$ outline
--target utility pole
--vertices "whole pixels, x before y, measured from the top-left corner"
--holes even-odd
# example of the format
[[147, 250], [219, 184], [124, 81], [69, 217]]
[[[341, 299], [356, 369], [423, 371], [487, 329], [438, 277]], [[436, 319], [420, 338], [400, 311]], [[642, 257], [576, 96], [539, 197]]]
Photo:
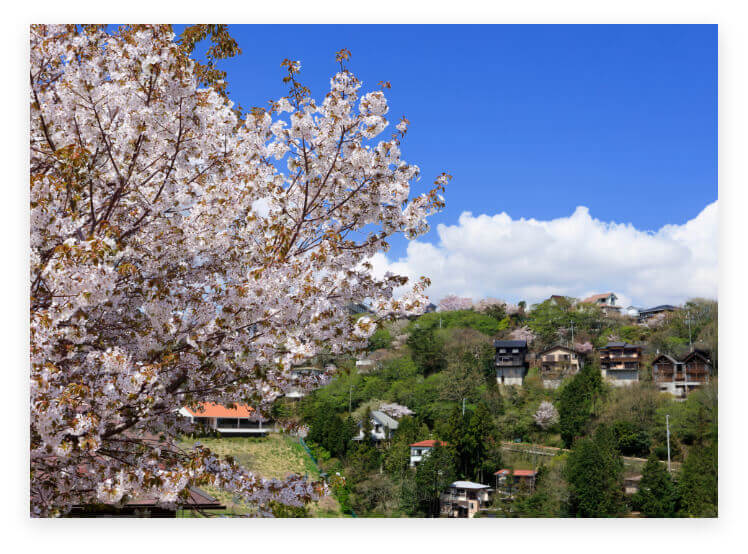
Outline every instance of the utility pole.
[[574, 323], [572, 319], [570, 323], [571, 325], [571, 346], [570, 344], [572, 351], [574, 348]]
[[690, 311], [688, 311], [686, 321], [688, 325], [689, 335], [689, 348], [692, 352], [693, 349], [692, 342], [691, 319], [691, 315]]
[[670, 474], [671, 470], [671, 461], [670, 442], [669, 419], [669, 415], [670, 414], [666, 415], [666, 426], [667, 448], [668, 471]]

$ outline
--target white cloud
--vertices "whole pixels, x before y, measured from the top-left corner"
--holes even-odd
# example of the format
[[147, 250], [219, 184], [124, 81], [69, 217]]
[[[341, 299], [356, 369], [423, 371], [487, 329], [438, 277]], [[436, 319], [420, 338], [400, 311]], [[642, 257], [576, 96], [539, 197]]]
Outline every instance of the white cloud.
[[716, 299], [718, 279], [718, 206], [716, 200], [693, 219], [681, 225], [667, 225], [655, 232], [638, 230], [633, 225], [601, 221], [593, 218], [586, 207], [579, 206], [571, 216], [545, 221], [530, 219], [512, 219], [507, 213], [474, 216], [469, 212], [462, 212], [457, 225], [438, 225], [439, 244], [415, 241], [409, 244], [406, 257], [390, 262], [384, 254], [377, 254], [372, 260], [376, 273], [380, 275], [387, 270], [414, 278], [425, 275], [431, 278], [432, 284], [428, 292], [434, 302], [449, 294], [478, 298], [493, 296], [516, 302], [524, 299], [530, 304], [556, 294], [583, 297], [593, 293], [613, 291], [620, 297], [619, 304], [648, 306], [665, 303], [680, 303], [689, 298], [700, 296]]

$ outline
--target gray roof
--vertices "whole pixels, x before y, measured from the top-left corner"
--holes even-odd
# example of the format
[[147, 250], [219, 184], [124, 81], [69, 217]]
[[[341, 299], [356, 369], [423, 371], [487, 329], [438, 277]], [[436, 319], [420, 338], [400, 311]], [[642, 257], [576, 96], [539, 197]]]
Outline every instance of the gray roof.
[[515, 348], [523, 347], [527, 347], [527, 340], [494, 340], [494, 347]]
[[450, 487], [456, 488], [467, 489], [487, 489], [491, 487], [478, 483], [467, 481], [456, 481], [452, 483], [451, 482]]
[[639, 346], [634, 344], [630, 344], [625, 342], [609, 342], [602, 348], [639, 348]]
[[384, 426], [394, 430], [398, 428], [398, 422], [386, 414], [380, 411], [376, 410], [371, 412], [371, 416], [379, 423]]
[[664, 311], [674, 311], [680, 309], [676, 306], [670, 305], [660, 305], [655, 307], [644, 309], [640, 309], [640, 313], [654, 313]]
[[657, 356], [653, 362], [660, 358], [660, 357], [664, 357], [668, 359], [671, 363], [676, 364], [680, 364], [682, 363], [678, 361], [669, 355], [662, 353]]

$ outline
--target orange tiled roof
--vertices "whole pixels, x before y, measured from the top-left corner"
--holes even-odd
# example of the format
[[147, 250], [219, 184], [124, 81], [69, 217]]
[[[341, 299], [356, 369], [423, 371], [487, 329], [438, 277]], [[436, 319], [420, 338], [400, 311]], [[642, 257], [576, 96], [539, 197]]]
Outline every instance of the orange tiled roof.
[[410, 444], [410, 446], [419, 447], [432, 447], [436, 446], [437, 442], [443, 446], [448, 446], [448, 443], [444, 442], [445, 441], [433, 440], [425, 440], [423, 441], [422, 441]]
[[245, 404], [236, 404], [235, 408], [231, 409], [215, 403], [206, 402], [198, 404], [197, 409], [186, 407], [185, 408], [192, 416], [197, 417], [230, 418], [248, 418], [252, 416], [255, 410], [251, 407]]

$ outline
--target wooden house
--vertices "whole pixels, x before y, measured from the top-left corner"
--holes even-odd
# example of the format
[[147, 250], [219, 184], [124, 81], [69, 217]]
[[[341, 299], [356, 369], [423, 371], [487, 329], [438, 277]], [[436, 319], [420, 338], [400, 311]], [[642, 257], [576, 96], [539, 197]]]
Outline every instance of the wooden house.
[[599, 349], [599, 355], [602, 377], [615, 386], [626, 386], [638, 381], [642, 354], [642, 350], [641, 346], [631, 344], [623, 342], [610, 342], [604, 347]]
[[693, 350], [679, 360], [665, 354], [657, 355], [652, 364], [652, 375], [655, 383], [660, 391], [669, 393], [679, 398], [685, 398], [692, 390], [709, 382], [710, 375], [712, 371], [712, 365], [706, 353], [699, 350]]
[[495, 363], [497, 375], [497, 383], [501, 385], [517, 385], [521, 386], [528, 370], [528, 366], [527, 357], [528, 349], [526, 340], [494, 340], [495, 354]]
[[582, 354], [572, 348], [556, 345], [536, 355], [539, 372], [545, 388], [556, 388], [560, 385], [564, 378], [575, 375], [581, 369], [582, 363]]

